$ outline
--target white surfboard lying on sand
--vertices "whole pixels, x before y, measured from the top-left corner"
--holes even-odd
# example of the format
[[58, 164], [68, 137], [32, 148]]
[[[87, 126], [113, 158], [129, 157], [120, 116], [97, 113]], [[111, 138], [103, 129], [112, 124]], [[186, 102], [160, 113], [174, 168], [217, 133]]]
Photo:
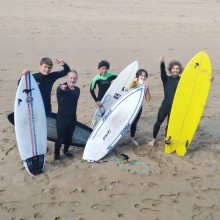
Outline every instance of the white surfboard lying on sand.
[[143, 85], [135, 88], [129, 91], [110, 107], [98, 123], [89, 138], [85, 147], [83, 158], [84, 160], [93, 161], [98, 161], [110, 152], [123, 135], [127, 132], [139, 111], [142, 105], [145, 94], [145, 86]]
[[130, 89], [129, 88], [131, 82], [135, 76], [138, 69], [138, 61], [134, 61], [134, 62], [127, 66], [118, 76], [114, 81], [105, 94], [101, 101], [102, 105], [100, 108], [97, 108], [93, 117], [91, 127], [94, 129], [97, 124], [101, 118], [110, 107], [115, 102]]
[[14, 111], [15, 129], [16, 137], [20, 155], [23, 163], [27, 171], [32, 175], [36, 175], [41, 174], [44, 166], [47, 147], [47, 128], [45, 111], [43, 102], [41, 94], [38, 86], [34, 78], [30, 72], [27, 74], [23, 75], [18, 86], [15, 101]]

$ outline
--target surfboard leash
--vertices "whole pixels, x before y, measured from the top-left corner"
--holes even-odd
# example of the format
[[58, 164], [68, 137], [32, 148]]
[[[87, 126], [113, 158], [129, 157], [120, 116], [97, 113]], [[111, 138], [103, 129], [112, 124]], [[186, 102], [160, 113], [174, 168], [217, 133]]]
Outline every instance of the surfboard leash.
[[[136, 160], [129, 161], [129, 157], [126, 155], [125, 154], [121, 154], [122, 160], [118, 159], [117, 157], [113, 157], [108, 160], [96, 161], [96, 163], [103, 163], [107, 162], [116, 161], [117, 163], [117, 165], [121, 171], [125, 171], [126, 170], [129, 168], [131, 168], [136, 172], [140, 174], [143, 174], [148, 172], [148, 165], [140, 161]], [[143, 166], [143, 169], [139, 169], [135, 167], [135, 165], [139, 165]]]

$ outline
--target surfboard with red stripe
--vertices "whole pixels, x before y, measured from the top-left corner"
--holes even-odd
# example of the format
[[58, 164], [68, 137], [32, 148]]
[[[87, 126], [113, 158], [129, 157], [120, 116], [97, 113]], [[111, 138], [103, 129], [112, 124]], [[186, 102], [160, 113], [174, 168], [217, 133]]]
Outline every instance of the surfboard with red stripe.
[[44, 167], [47, 148], [47, 128], [45, 111], [43, 102], [41, 94], [38, 86], [34, 78], [30, 72], [27, 74], [23, 75], [18, 86], [16, 94], [14, 110], [15, 130], [18, 147], [21, 158], [24, 165], [27, 171], [32, 175], [37, 175], [43, 172], [43, 167]]

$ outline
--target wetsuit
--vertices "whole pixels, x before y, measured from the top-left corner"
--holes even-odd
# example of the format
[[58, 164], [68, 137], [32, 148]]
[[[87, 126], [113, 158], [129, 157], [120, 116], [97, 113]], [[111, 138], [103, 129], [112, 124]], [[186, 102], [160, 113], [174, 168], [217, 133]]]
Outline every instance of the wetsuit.
[[[130, 131], [130, 135], [131, 137], [135, 137], [136, 130], [137, 128], [137, 124], [141, 116], [142, 112], [142, 105], [136, 117], [131, 125]], [[139, 84], [141, 83], [137, 82], [132, 81], [129, 88], [131, 89], [136, 87], [137, 86], [141, 85]]]
[[70, 67], [65, 63], [63, 67], [65, 68], [61, 71], [59, 71], [53, 72], [48, 75], [43, 75], [41, 72], [33, 74], [34, 77], [39, 87], [42, 97], [44, 104], [46, 114], [52, 111], [51, 102], [51, 95], [52, 87], [55, 81], [60, 78], [66, 76], [69, 71], [70, 71]]
[[[114, 74], [110, 72], [107, 72], [104, 76], [100, 74], [99, 74], [94, 77], [90, 87], [90, 92], [92, 96], [95, 101], [95, 102], [100, 101], [101, 101], [106, 92], [110, 86], [112, 81], [117, 78], [117, 74]], [[94, 91], [94, 90], [96, 87], [97, 84], [98, 86], [98, 98], [96, 95]]]
[[153, 138], [157, 138], [156, 137], [159, 131], [161, 125], [167, 116], [168, 116], [168, 119], [166, 120], [169, 120], [170, 111], [171, 111], [172, 104], [177, 86], [180, 79], [180, 76], [174, 77], [172, 75], [168, 76], [166, 73], [165, 66], [166, 65], [162, 62], [160, 66], [161, 72], [161, 79], [163, 83], [164, 91], [164, 98], [162, 102], [161, 106], [159, 109], [156, 123], [154, 124], [153, 133]]
[[[56, 121], [57, 128], [58, 138], [55, 144], [55, 155], [59, 156], [60, 154], [60, 149], [62, 144], [64, 144], [64, 153], [68, 151], [72, 138], [72, 136], [76, 126], [76, 117], [77, 105], [80, 94], [80, 89], [76, 86], [75, 85], [74, 90], [72, 90], [67, 86], [66, 90], [62, 90], [59, 86], [57, 89], [57, 100], [58, 104], [57, 123]], [[68, 83], [64, 83], [65, 86]]]

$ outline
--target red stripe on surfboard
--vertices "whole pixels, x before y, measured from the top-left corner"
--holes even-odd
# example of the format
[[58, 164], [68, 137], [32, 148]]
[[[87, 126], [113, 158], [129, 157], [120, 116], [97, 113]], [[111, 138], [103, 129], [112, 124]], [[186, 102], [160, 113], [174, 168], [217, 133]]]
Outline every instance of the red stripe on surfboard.
[[[32, 127], [31, 112], [31, 107], [29, 103], [28, 104], [28, 113], [29, 121], [29, 125], [31, 137], [32, 152], [33, 156], [35, 156], [34, 153], [34, 147], [33, 132]], [[25, 74], [26, 89], [29, 90], [28, 78], [28, 74], [31, 74], [29, 73], [27, 74]], [[29, 95], [29, 93], [27, 93], [27, 98]]]

